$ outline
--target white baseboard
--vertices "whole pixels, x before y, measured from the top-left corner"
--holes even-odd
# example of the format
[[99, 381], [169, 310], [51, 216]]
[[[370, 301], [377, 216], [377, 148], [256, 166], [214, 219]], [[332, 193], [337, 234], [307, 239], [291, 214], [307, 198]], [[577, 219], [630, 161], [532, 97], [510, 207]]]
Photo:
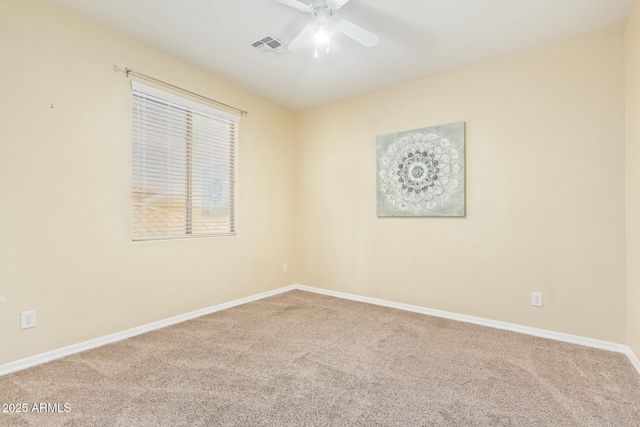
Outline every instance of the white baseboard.
[[640, 375], [640, 360], [636, 354], [630, 349], [632, 348], [628, 348], [628, 350], [626, 354], [632, 364], [638, 372]]
[[627, 345], [584, 337], [482, 318], [406, 304], [334, 291], [296, 284], [284, 287], [184, 314], [126, 330], [30, 357], [6, 364], [0, 366], [0, 376], [25, 369], [57, 359], [112, 343], [219, 311], [294, 290], [299, 290], [397, 309], [489, 327], [586, 346], [625, 354], [640, 375], [640, 360]]
[[119, 332], [62, 348], [37, 355], [6, 364], [0, 366], [0, 376], [25, 369], [51, 361], [67, 356], [78, 353], [122, 340], [189, 320], [205, 315], [272, 296], [296, 289], [296, 285], [291, 285], [251, 296], [231, 301], [151, 323], [129, 329]]
[[627, 355], [632, 364], [640, 375], [640, 361], [629, 347], [623, 344], [616, 343], [585, 337], [515, 324], [439, 310], [367, 297], [302, 285], [294, 285], [295, 289], [361, 302], [417, 313], [484, 326], [545, 338], [624, 354]]

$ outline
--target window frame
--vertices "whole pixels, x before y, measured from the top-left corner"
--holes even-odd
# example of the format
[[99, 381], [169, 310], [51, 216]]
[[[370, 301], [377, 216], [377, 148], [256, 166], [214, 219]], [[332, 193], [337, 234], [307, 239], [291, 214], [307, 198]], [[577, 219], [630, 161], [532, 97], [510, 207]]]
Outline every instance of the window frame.
[[[137, 94], [158, 99], [166, 105], [173, 105], [185, 110], [186, 119], [189, 124], [185, 124], [185, 159], [189, 159], [185, 164], [185, 234], [149, 235], [136, 236], [134, 223], [136, 158], [134, 151], [136, 145], [135, 124], [132, 122], [131, 150], [132, 155], [131, 168], [130, 202], [131, 206], [131, 242], [136, 243], [154, 241], [159, 241], [227, 237], [234, 237], [238, 235], [238, 182], [237, 178], [238, 170], [238, 139], [240, 115], [230, 113], [191, 98], [187, 96], [163, 89], [135, 80], [131, 80], [131, 112], [132, 121], [135, 115], [136, 99]], [[229, 122], [233, 129], [230, 133], [234, 136], [228, 140], [229, 160], [229, 172], [226, 176], [228, 181], [229, 199], [229, 231], [206, 233], [194, 233], [193, 202], [194, 185], [193, 181], [194, 155], [193, 145], [194, 140], [193, 118], [195, 113]]]

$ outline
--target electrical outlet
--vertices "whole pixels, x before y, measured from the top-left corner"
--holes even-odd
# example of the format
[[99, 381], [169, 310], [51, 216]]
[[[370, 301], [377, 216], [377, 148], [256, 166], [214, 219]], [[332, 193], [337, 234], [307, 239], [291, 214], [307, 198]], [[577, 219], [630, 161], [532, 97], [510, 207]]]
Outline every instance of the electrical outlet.
[[29, 311], [21, 312], [21, 329], [25, 329], [32, 328], [36, 326], [36, 310], [33, 310]]
[[543, 294], [541, 293], [536, 292], [532, 292], [531, 297], [531, 302], [532, 306], [542, 307], [543, 305]]
[[286, 272], [284, 273], [288, 272], [288, 263], [284, 263], [283, 266], [283, 272]]

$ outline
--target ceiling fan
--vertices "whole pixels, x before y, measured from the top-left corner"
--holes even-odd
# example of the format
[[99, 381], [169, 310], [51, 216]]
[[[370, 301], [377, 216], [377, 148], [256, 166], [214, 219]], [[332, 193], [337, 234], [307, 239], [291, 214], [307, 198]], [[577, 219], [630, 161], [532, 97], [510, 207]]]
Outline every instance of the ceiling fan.
[[288, 46], [290, 50], [299, 50], [312, 40], [315, 42], [315, 56], [318, 57], [318, 46], [326, 46], [326, 52], [329, 53], [329, 38], [330, 30], [333, 28], [363, 45], [367, 47], [373, 47], [378, 44], [379, 36], [347, 20], [333, 17], [333, 12], [337, 11], [345, 5], [349, 0], [311, 0], [307, 1], [299, 0], [275, 0], [281, 3], [292, 7], [304, 12], [311, 13], [315, 18], [315, 22], [310, 22], [294, 39]]

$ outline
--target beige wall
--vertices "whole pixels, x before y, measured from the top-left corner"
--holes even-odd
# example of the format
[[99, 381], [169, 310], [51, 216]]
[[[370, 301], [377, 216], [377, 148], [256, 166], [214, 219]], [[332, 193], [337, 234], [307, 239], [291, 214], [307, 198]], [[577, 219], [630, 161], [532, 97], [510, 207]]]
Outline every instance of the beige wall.
[[[296, 162], [296, 258], [301, 283], [340, 291], [462, 313], [622, 343], [625, 339], [625, 310], [624, 33], [620, 28], [385, 90], [300, 113]], [[467, 122], [467, 219], [376, 218], [376, 181], [375, 136], [456, 121]], [[530, 306], [530, 292], [543, 291], [546, 305], [541, 309]]]
[[[292, 170], [295, 115], [290, 111], [238, 87], [67, 12], [47, 2], [0, 0], [0, 259], [0, 364], [132, 327], [289, 284], [295, 271], [283, 275], [281, 263], [292, 260], [293, 204]], [[131, 243], [130, 228], [131, 145], [130, 134], [130, 90], [128, 80], [112, 71], [113, 64], [125, 65], [250, 111], [250, 116], [240, 123], [238, 237], [140, 243]], [[19, 311], [37, 309], [38, 327], [24, 331], [19, 331]]]
[[627, 344], [632, 348], [636, 355], [640, 358], [640, 2], [635, 8], [632, 16], [627, 25], [626, 36], [626, 114], [626, 167], [627, 185], [626, 189], [627, 199]]

